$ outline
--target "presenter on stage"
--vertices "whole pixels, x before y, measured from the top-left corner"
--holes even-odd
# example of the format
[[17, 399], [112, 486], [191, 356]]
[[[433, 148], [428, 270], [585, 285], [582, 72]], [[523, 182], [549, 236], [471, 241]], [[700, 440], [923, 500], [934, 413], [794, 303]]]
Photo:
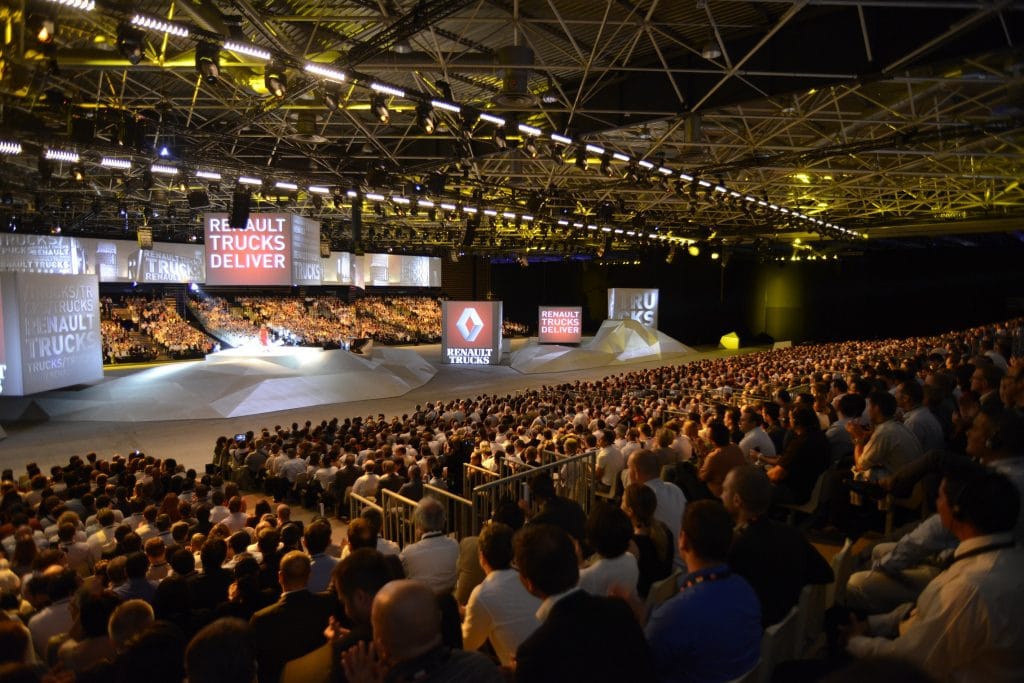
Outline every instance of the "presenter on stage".
[[261, 325], [259, 331], [259, 342], [261, 347], [265, 349], [265, 350], [269, 348], [269, 333], [268, 329], [265, 325]]

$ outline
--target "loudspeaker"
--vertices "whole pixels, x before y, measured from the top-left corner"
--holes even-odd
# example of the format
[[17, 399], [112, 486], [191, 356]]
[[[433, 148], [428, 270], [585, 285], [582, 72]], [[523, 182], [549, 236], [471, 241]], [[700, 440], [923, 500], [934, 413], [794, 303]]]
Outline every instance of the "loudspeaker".
[[352, 203], [351, 214], [351, 234], [354, 245], [361, 246], [362, 240], [362, 202], [361, 198], [355, 198]]
[[466, 230], [463, 238], [462, 245], [463, 248], [467, 248], [471, 246], [475, 238], [476, 232], [480, 225], [480, 216], [478, 212], [477, 214], [471, 214], [467, 219]]
[[209, 196], [207, 192], [203, 190], [195, 190], [188, 193], [187, 198], [188, 204], [191, 209], [197, 209], [210, 206]]
[[249, 192], [245, 191], [234, 191], [230, 211], [229, 228], [246, 230], [250, 212], [250, 204], [251, 198]]

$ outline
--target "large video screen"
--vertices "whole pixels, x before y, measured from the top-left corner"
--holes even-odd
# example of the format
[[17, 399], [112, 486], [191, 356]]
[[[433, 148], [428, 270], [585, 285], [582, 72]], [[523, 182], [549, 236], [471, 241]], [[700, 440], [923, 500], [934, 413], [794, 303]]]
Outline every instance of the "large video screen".
[[538, 320], [538, 344], [579, 344], [582, 337], [582, 307], [562, 307], [540, 306]]
[[632, 319], [651, 329], [657, 329], [658, 319], [659, 289], [621, 288], [609, 288], [608, 293], [608, 319], [615, 320]]
[[494, 365], [500, 363], [502, 332], [502, 302], [484, 301], [442, 301], [442, 362], [451, 364]]
[[26, 395], [77, 384], [99, 381], [103, 377], [98, 284], [96, 275], [66, 275], [31, 273], [7, 273], [0, 276], [0, 296], [2, 300], [5, 375], [2, 390], [6, 395]]
[[205, 214], [206, 278], [207, 285], [288, 286], [292, 285], [291, 214], [254, 213], [250, 216], [245, 230], [229, 228], [229, 215], [225, 214]]

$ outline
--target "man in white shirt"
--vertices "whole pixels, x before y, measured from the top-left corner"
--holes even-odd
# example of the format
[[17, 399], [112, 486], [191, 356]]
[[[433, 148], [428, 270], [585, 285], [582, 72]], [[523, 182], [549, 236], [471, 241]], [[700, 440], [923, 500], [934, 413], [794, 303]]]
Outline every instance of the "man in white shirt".
[[744, 434], [738, 445], [749, 463], [754, 461], [750, 451], [756, 451], [765, 456], [774, 457], [777, 453], [772, 439], [763, 428], [763, 418], [760, 413], [750, 407], [746, 407], [741, 411], [738, 426]]
[[476, 650], [489, 639], [502, 666], [511, 666], [517, 647], [540, 625], [535, 615], [542, 602], [525, 589], [516, 570], [511, 567], [513, 552], [513, 529], [505, 524], [492, 522], [483, 529], [479, 537], [478, 554], [479, 562], [486, 575], [484, 581], [473, 589], [466, 607], [465, 619], [462, 625], [464, 650]]
[[621, 452], [614, 444], [614, 433], [609, 428], [600, 433], [597, 444], [599, 449], [595, 461], [595, 479], [598, 483], [598, 491], [614, 493], [619, 474], [625, 466], [625, 460]]
[[73, 570], [58, 565], [54, 565], [45, 569], [40, 577], [33, 580], [33, 584], [40, 582], [45, 582], [45, 592], [50, 600], [50, 604], [35, 614], [28, 622], [28, 628], [31, 634], [34, 649], [41, 661], [47, 661], [46, 655], [50, 639], [70, 631], [74, 620], [70, 611], [70, 602], [78, 584], [77, 576]]
[[417, 505], [413, 513], [413, 522], [420, 540], [405, 547], [400, 556], [407, 578], [423, 582], [439, 595], [451, 592], [456, 583], [459, 548], [458, 542], [444, 535], [445, 521], [445, 506], [433, 497], [425, 497]]
[[960, 541], [950, 567], [931, 581], [918, 598], [916, 608], [908, 603], [888, 614], [876, 616], [854, 626], [847, 648], [856, 657], [893, 656], [916, 664], [937, 680], [989, 683], [1007, 683], [1024, 680], [1024, 572], [1024, 550], [1015, 545], [1013, 533], [1021, 498], [1010, 480], [991, 469], [976, 467], [948, 474], [940, 486], [937, 507], [943, 525]]
[[364, 474], [356, 479], [352, 488], [352, 493], [367, 498], [373, 498], [376, 496], [379, 483], [379, 477], [375, 472], [375, 464], [373, 460], [368, 460], [363, 464]]
[[[635, 452], [629, 457], [628, 468], [631, 482], [641, 483], [654, 491], [657, 501], [654, 517], [665, 524], [672, 533], [672, 538], [678, 538], [687, 501], [681, 489], [674, 484], [661, 480], [657, 458], [653, 452], [645, 449]], [[681, 559], [676, 549], [676, 564], [681, 565]]]

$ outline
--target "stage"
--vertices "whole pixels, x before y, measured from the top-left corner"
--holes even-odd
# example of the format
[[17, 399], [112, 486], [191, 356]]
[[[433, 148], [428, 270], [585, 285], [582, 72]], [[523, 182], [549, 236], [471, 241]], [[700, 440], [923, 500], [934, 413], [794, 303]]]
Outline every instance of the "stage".
[[[388, 416], [411, 413], [417, 404], [492, 394], [501, 396], [543, 385], [598, 379], [608, 374], [666, 365], [664, 360], [620, 364], [613, 368], [589, 368], [525, 376], [507, 364], [495, 366], [442, 365], [440, 344], [404, 347], [377, 347], [375, 352], [397, 352], [414, 365], [430, 367], [433, 375], [399, 395], [383, 396], [376, 386], [359, 396], [349, 393], [334, 403], [304, 406], [293, 405], [288, 397], [265, 400], [274, 380], [263, 378], [258, 381], [271, 383], [244, 401], [270, 411], [251, 415], [214, 411], [190, 418], [210, 406], [177, 387], [180, 375], [199, 374], [207, 376], [206, 391], [212, 391], [211, 383], [224, 385], [213, 393], [227, 394], [232, 383], [250, 381], [243, 376], [224, 376], [224, 362], [184, 361], [143, 369], [107, 369], [102, 384], [21, 399], [10, 397], [0, 400], [0, 407], [9, 415], [11, 402], [25, 402], [17, 420], [0, 417], [8, 437], [0, 442], [0, 466], [21, 471], [28, 461], [44, 467], [66, 463], [69, 456], [95, 451], [104, 457], [138, 450], [162, 457], [173, 457], [190, 467], [200, 468], [209, 461], [216, 437], [279, 424], [381, 414]], [[674, 364], [764, 350], [760, 348], [743, 349], [739, 352], [704, 348], [670, 362]], [[236, 370], [279, 363], [256, 354], [240, 360]], [[117, 406], [126, 413], [110, 416], [103, 397], [111, 393], [110, 384], [121, 394]], [[387, 375], [387, 367], [365, 367], [365, 380], [393, 382]], [[530, 344], [530, 339], [512, 339], [512, 355]], [[144, 405], [157, 401], [164, 412]], [[147, 419], [136, 420], [132, 415], [147, 413]], [[284, 374], [290, 370], [279, 366], [273, 371]], [[107, 411], [106, 418], [87, 417]], [[43, 406], [58, 413], [48, 417]], [[322, 355], [348, 352], [318, 351]], [[331, 391], [344, 392], [344, 387], [332, 387]], [[349, 353], [349, 361], [362, 358]]]

